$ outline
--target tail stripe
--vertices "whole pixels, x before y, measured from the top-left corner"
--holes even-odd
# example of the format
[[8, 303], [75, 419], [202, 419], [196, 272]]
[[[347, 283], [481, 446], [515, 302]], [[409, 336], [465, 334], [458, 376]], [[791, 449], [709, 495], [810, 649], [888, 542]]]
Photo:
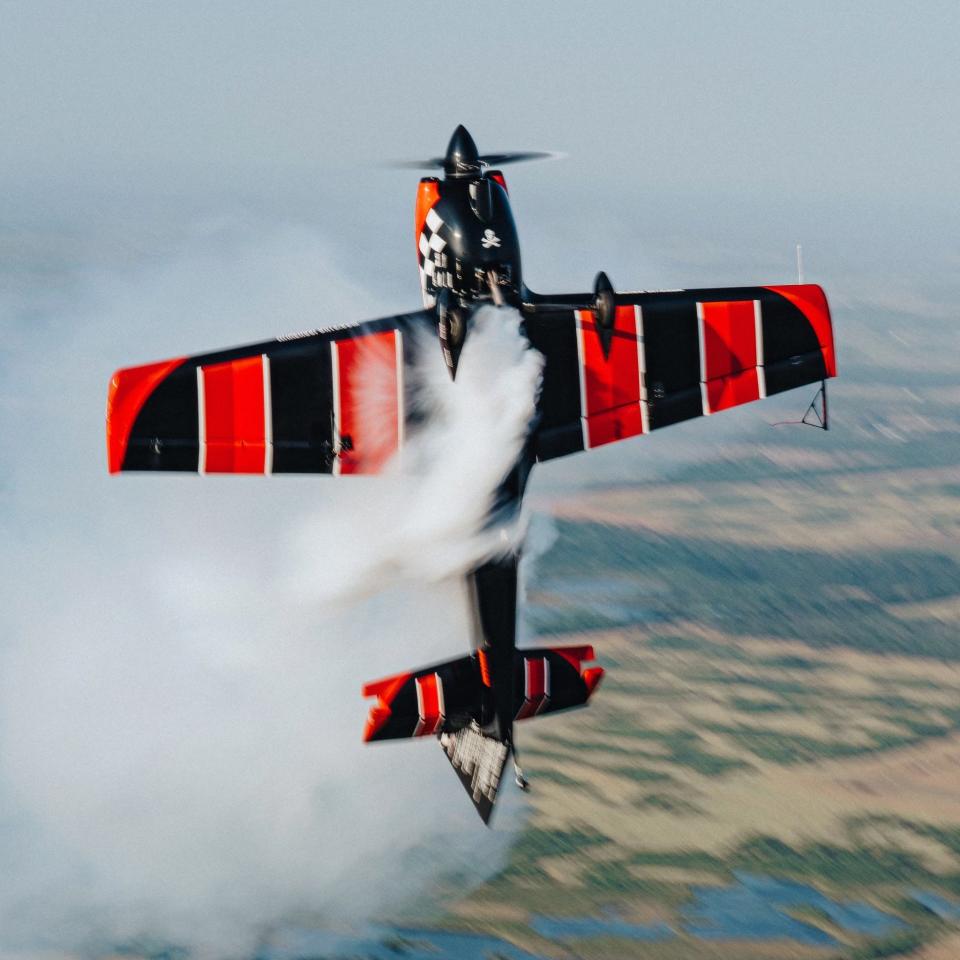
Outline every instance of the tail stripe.
[[442, 679], [437, 672], [416, 678], [415, 682], [418, 708], [419, 720], [413, 734], [415, 737], [436, 734], [442, 726], [444, 719], [444, 703]]
[[540, 657], [524, 657], [524, 701], [516, 716], [517, 720], [524, 719], [537, 714], [549, 700], [550, 692], [550, 665], [546, 658]]
[[488, 659], [486, 652], [481, 647], [477, 652], [482, 682], [486, 687], [490, 688], [492, 684]]

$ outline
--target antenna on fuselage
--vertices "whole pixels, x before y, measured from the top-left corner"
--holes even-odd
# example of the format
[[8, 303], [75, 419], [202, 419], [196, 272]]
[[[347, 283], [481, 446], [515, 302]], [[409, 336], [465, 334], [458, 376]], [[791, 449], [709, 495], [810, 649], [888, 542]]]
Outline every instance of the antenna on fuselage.
[[802, 251], [802, 244], [797, 242], [796, 247], [797, 280], [798, 284], [803, 284], [804, 282]]

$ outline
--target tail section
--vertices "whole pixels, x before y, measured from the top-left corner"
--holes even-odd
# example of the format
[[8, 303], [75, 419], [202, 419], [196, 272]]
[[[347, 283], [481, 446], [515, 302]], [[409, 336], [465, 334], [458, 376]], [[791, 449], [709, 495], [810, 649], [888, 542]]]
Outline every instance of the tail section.
[[[495, 722], [495, 700], [486, 651], [480, 650], [470, 655], [372, 682], [363, 687], [363, 696], [378, 698], [370, 710], [364, 734], [365, 742], [436, 735], [483, 821], [489, 823], [504, 767], [512, 749], [512, 731]], [[604, 674], [601, 667], [583, 668], [582, 664], [595, 658], [591, 646], [529, 648], [513, 652], [513, 722], [586, 705]]]

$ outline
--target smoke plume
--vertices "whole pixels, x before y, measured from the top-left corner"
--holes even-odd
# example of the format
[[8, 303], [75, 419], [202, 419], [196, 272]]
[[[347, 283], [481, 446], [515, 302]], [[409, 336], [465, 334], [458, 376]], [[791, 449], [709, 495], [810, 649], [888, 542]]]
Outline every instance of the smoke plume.
[[437, 412], [385, 478], [106, 477], [101, 418], [107, 379], [113, 367], [319, 325], [325, 317], [359, 319], [394, 309], [343, 283], [320, 240], [301, 230], [258, 236], [228, 231], [201, 237], [180, 256], [156, 266], [66, 273], [51, 288], [22, 272], [6, 285], [1, 306], [9, 334], [0, 391], [3, 565], [0, 590], [0, 951], [101, 951], [129, 943], [171, 943], [217, 958], [247, 954], [270, 927], [296, 914], [343, 926], [400, 909], [441, 874], [458, 872], [469, 884], [496, 867], [517, 816], [509, 797], [493, 833], [485, 830], [432, 742], [363, 747], [361, 682], [466, 652], [468, 640], [459, 574], [502, 542], [478, 531], [494, 488], [518, 452], [539, 375], [538, 357], [524, 349], [515, 313], [486, 311], [467, 340], [456, 384], [450, 384], [436, 343], [424, 344], [422, 377]]

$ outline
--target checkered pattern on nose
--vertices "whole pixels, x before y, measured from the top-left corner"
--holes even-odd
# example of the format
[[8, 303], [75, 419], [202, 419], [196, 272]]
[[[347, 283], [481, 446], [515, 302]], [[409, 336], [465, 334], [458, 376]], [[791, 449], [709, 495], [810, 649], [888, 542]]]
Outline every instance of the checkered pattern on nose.
[[423, 230], [420, 235], [418, 242], [418, 261], [424, 304], [427, 308], [434, 305], [436, 299], [427, 292], [428, 277], [434, 284], [438, 268], [437, 255], [442, 253], [447, 244], [442, 234], [445, 223], [432, 207], [427, 214]]

